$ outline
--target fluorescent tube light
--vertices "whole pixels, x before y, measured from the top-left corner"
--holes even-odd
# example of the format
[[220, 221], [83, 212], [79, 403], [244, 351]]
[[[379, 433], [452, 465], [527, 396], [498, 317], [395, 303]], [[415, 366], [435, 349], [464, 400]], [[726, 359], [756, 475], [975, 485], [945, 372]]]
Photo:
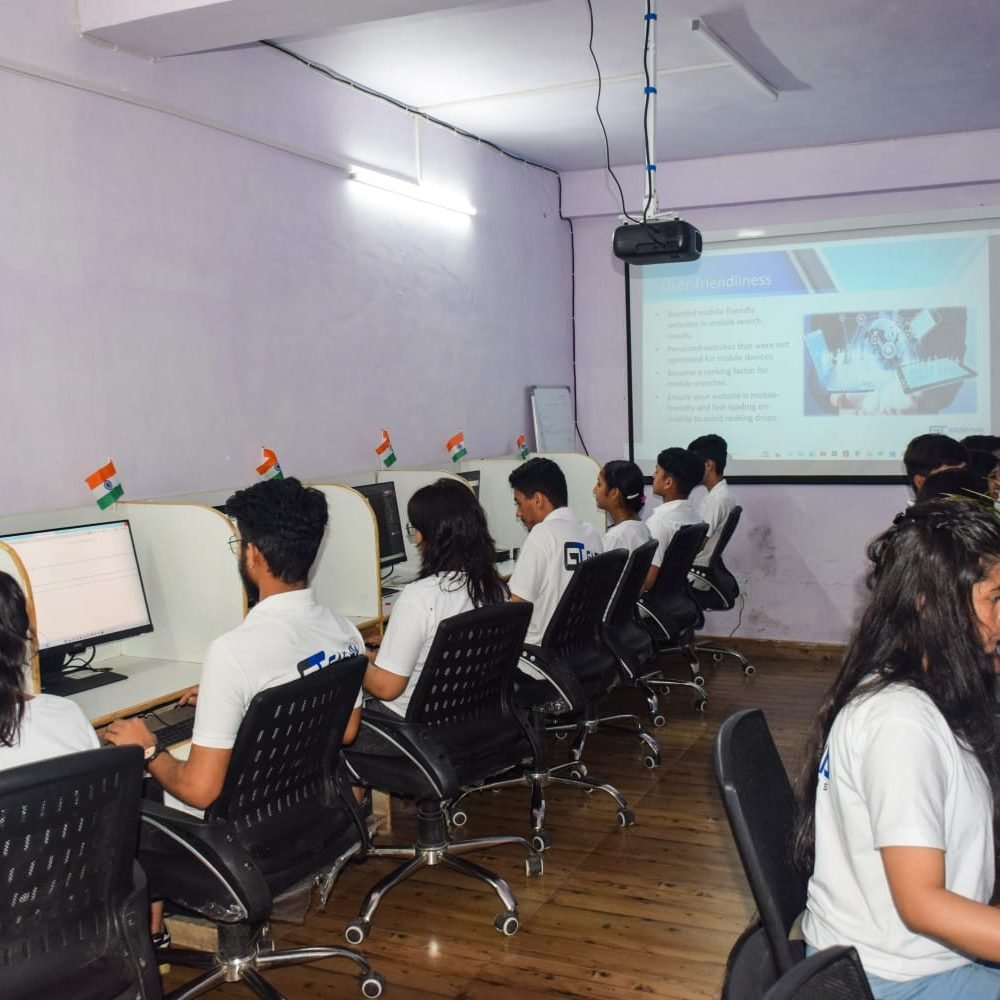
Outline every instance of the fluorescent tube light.
[[476, 208], [460, 197], [440, 189], [429, 189], [424, 186], [387, 174], [366, 168], [352, 166], [349, 171], [350, 178], [358, 182], [387, 192], [416, 200], [435, 207], [471, 216], [476, 215]]
[[754, 69], [733, 49], [707, 26], [703, 18], [691, 20], [691, 30], [702, 35], [704, 39], [708, 42], [730, 61], [733, 66], [738, 69], [760, 90], [772, 100], [778, 100], [778, 91]]

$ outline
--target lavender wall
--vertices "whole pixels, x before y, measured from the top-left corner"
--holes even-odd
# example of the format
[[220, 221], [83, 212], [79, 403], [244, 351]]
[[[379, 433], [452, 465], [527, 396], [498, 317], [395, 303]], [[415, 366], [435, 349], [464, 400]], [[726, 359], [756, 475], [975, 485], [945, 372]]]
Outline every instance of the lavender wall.
[[[927, 218], [1000, 216], [1000, 132], [985, 132], [824, 149], [801, 150], [665, 164], [659, 168], [661, 198], [701, 228], [710, 243], [713, 234], [732, 236], [736, 229], [784, 226], [810, 227], [897, 215]], [[739, 577], [749, 580], [749, 594], [738, 634], [751, 637], [817, 642], [843, 642], [847, 638], [863, 588], [864, 547], [908, 501], [902, 486], [743, 486], [737, 492], [745, 514], [726, 561]], [[564, 176], [564, 212], [574, 218], [576, 238], [576, 298], [580, 422], [591, 453], [600, 460], [624, 456], [627, 443], [624, 277], [622, 265], [611, 254], [611, 237], [619, 215], [614, 192], [603, 171], [590, 171]], [[736, 612], [711, 616], [708, 630], [722, 635], [737, 626]], [[625, 170], [620, 178], [626, 191], [642, 197], [641, 170]], [[671, 439], [669, 427], [663, 429], [664, 446], [688, 443]], [[1000, 331], [993, 331], [994, 344], [1000, 343]]]
[[[287, 472], [310, 476], [372, 466], [381, 426], [390, 428], [399, 460], [414, 464], [442, 460], [445, 438], [463, 428], [472, 456], [511, 452], [516, 435], [529, 427], [526, 385], [570, 381], [569, 227], [558, 219], [557, 179], [319, 77], [294, 61], [257, 46], [152, 63], [77, 37], [71, 0], [9, 0], [0, 9], [0, 180], [0, 355], [4, 376], [4, 471], [0, 480], [0, 513], [78, 505], [88, 497], [82, 477], [113, 456], [129, 497], [160, 496], [242, 484], [252, 479], [262, 443], [275, 449]], [[470, 222], [389, 200], [349, 181], [343, 170], [308, 157], [365, 163], [457, 187], [479, 210]], [[298, 149], [300, 156], [127, 101], [150, 102]]]

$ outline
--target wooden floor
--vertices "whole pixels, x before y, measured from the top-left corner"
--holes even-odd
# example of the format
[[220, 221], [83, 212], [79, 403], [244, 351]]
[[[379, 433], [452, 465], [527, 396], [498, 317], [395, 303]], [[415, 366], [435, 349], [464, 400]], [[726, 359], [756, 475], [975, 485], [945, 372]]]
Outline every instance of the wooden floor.
[[[744, 678], [734, 661], [705, 667], [710, 703], [707, 714], [698, 714], [686, 689], [663, 699], [668, 721], [656, 734], [662, 748], [663, 766], [652, 771], [643, 767], [640, 742], [616, 733], [591, 736], [585, 757], [592, 772], [610, 780], [627, 797], [638, 819], [634, 828], [618, 829], [614, 800], [599, 791], [588, 796], [570, 788], [549, 788], [548, 804], [553, 847], [544, 854], [545, 875], [529, 880], [524, 871], [524, 852], [512, 847], [472, 857], [505, 877], [520, 900], [521, 929], [513, 938], [502, 937], [492, 925], [501, 905], [489, 887], [436, 867], [394, 889], [383, 901], [362, 951], [386, 980], [385, 998], [497, 1000], [561, 997], [612, 1000], [638, 996], [688, 999], [718, 997], [727, 951], [754, 912], [717, 793], [712, 770], [712, 745], [719, 723], [736, 709], [763, 707], [787, 767], [797, 769], [804, 735], [833, 676], [833, 666], [802, 661], [757, 661], [756, 675]], [[389, 870], [393, 862], [373, 860], [350, 867], [339, 880], [326, 913], [311, 909], [304, 925], [274, 924], [277, 945], [344, 944], [343, 929], [354, 916], [369, 886]], [[269, 972], [271, 981], [290, 998], [359, 997], [358, 982], [344, 960]], [[468, 836], [499, 832], [524, 833], [528, 827], [526, 790], [514, 789], [471, 798]], [[412, 816], [397, 809], [392, 839], [407, 840], [415, 828]], [[164, 983], [171, 989], [193, 975], [176, 967]], [[247, 996], [243, 986], [226, 986], [223, 993]], [[565, 753], [565, 744], [553, 743], [555, 754]]]

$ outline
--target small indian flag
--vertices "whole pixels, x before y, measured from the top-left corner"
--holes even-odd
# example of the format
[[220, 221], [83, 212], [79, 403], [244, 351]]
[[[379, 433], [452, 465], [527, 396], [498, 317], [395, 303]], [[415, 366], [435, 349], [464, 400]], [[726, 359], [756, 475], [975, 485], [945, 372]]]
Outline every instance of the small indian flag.
[[526, 435], [522, 433], [518, 437], [516, 441], [517, 449], [519, 454], [522, 459], [527, 459], [529, 455], [529, 450], [526, 441]]
[[85, 481], [92, 492], [94, 498], [100, 509], [103, 510], [110, 506], [123, 495], [123, 488], [118, 480], [116, 468], [110, 457], [106, 464], [87, 477]]
[[463, 432], [458, 432], [446, 442], [445, 446], [449, 453], [452, 460], [455, 464], [468, 454], [465, 445]]
[[262, 454], [263, 460], [261, 464], [256, 467], [257, 474], [264, 480], [284, 478], [282, 470], [278, 462], [276, 453], [272, 450], [262, 446]]
[[396, 456], [391, 443], [389, 432], [383, 428], [381, 443], [375, 448], [375, 452], [380, 458], [385, 468], [391, 467], [396, 461]]

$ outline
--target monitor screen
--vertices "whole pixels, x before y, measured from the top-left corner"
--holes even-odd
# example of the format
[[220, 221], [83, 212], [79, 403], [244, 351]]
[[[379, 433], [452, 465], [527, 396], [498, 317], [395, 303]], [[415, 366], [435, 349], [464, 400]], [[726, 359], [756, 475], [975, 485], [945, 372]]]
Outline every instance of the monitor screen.
[[381, 482], [374, 484], [352, 487], [364, 496], [372, 508], [377, 522], [380, 564], [383, 568], [406, 561], [403, 529], [398, 506], [394, 482]]
[[25, 567], [31, 586], [35, 607], [38, 649], [43, 663], [58, 668], [62, 666], [62, 654], [79, 652], [90, 646], [152, 631], [152, 625], [128, 520], [105, 523], [77, 526], [0, 536], [1, 540], [14, 549]]
[[471, 471], [460, 472], [457, 474], [467, 481], [472, 489], [477, 499], [479, 499], [480, 493], [480, 470], [473, 470]]

